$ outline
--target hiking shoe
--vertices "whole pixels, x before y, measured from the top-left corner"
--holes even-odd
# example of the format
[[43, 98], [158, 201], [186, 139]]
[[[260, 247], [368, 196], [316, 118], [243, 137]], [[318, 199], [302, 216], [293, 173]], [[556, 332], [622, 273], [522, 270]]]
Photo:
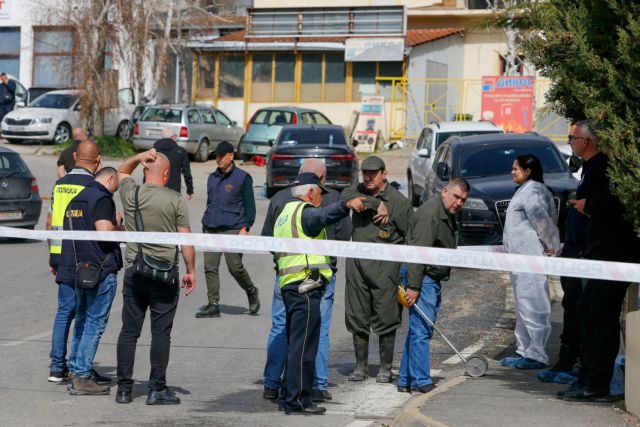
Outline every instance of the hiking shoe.
[[279, 391], [278, 389], [274, 389], [268, 388], [265, 387], [263, 391], [263, 398], [269, 400], [274, 400], [278, 398], [279, 396]]
[[181, 403], [181, 400], [168, 388], [159, 391], [157, 390], [149, 390], [148, 397], [146, 403], [148, 405], [177, 405]]
[[100, 375], [95, 369], [91, 369], [91, 378], [93, 378], [98, 385], [111, 385], [112, 381], [111, 378], [104, 376]]
[[524, 359], [523, 357], [517, 354], [515, 355], [510, 357], [506, 357], [500, 360], [500, 365], [503, 366], [511, 366], [513, 367], [515, 363], [519, 361]]
[[207, 318], [220, 317], [220, 312], [219, 305], [217, 304], [208, 304], [195, 314], [196, 319], [197, 318]]
[[417, 391], [425, 394], [430, 392], [435, 389], [435, 384], [431, 383], [419, 387], [415, 387], [411, 388], [411, 391]]
[[251, 290], [247, 291], [247, 295], [249, 304], [249, 308], [250, 314], [257, 314], [260, 308], [260, 301], [258, 296], [259, 294], [258, 290], [259, 289], [254, 286]]
[[110, 392], [110, 387], [97, 384], [93, 378], [74, 377], [71, 382], [71, 386], [69, 390], [69, 395], [108, 395]]
[[527, 370], [544, 369], [548, 367], [548, 365], [530, 358], [522, 358], [521, 360], [514, 362], [513, 366], [518, 369]]
[[405, 385], [397, 385], [397, 391], [403, 393], [411, 393], [411, 389], [409, 386]]
[[311, 395], [311, 400], [314, 402], [322, 402], [331, 401], [332, 397], [331, 393], [326, 390], [313, 389]]
[[69, 379], [69, 371], [67, 367], [65, 366], [62, 371], [59, 372], [51, 371], [50, 372], [48, 379], [49, 382], [53, 382], [55, 383], [59, 382], [68, 381]]

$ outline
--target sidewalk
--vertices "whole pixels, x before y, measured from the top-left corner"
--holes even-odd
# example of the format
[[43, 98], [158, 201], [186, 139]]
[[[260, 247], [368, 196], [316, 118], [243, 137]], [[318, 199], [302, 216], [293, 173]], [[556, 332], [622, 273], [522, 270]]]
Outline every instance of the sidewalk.
[[[464, 376], [459, 376], [438, 385], [434, 391], [428, 394], [416, 397], [409, 401], [401, 413], [393, 422], [393, 426], [510, 426], [514, 425], [525, 426], [640, 426], [640, 420], [624, 411], [624, 400], [611, 404], [601, 404], [566, 402], [555, 397], [555, 392], [568, 386], [560, 384], [539, 382], [535, 377], [536, 371], [526, 371], [500, 366], [497, 360], [509, 352], [503, 352], [490, 361], [489, 369], [486, 376], [475, 379]], [[562, 307], [559, 300], [552, 303], [552, 335], [549, 341], [548, 348], [551, 360], [555, 360], [559, 347], [559, 335], [562, 329]]]

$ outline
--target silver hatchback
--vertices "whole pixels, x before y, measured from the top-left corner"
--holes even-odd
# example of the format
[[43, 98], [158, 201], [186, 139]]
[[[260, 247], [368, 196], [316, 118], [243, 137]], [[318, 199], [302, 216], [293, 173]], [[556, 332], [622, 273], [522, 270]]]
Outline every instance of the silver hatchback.
[[177, 142], [183, 148], [199, 162], [205, 162], [221, 141], [230, 142], [236, 149], [243, 134], [243, 129], [219, 110], [211, 107], [180, 104], [148, 106], [134, 127], [133, 136], [133, 144], [136, 149], [143, 150], [152, 148], [155, 142], [161, 138], [161, 133], [164, 128], [172, 128], [178, 137]]

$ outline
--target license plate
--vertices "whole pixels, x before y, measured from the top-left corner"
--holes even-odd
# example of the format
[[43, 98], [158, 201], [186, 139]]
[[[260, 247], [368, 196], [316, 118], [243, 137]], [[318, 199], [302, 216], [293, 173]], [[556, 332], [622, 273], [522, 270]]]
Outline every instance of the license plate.
[[22, 211], [8, 211], [4, 212], [0, 212], [0, 220], [17, 220], [22, 219], [23, 213], [22, 215]]
[[[298, 160], [298, 164], [299, 166], [308, 158], [301, 158], [299, 159]], [[317, 158], [317, 160], [319, 160], [324, 164], [326, 163], [326, 159], [324, 158]]]
[[23, 126], [8, 126], [9, 130], [14, 131], [24, 131], [25, 129], [25, 127]]

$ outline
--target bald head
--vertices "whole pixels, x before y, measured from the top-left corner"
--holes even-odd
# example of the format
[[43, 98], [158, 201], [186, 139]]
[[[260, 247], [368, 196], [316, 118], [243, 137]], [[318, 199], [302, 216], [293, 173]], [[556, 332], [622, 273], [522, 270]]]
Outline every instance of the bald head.
[[75, 141], [82, 141], [86, 139], [87, 139], [87, 135], [84, 129], [80, 128], [74, 128], [72, 131], [72, 140]]
[[177, 136], [174, 130], [170, 128], [163, 128], [161, 132], [161, 137], [167, 139], [173, 139], [177, 137]]
[[146, 163], [145, 176], [147, 182], [162, 186], [165, 186], [168, 181], [170, 165], [169, 158], [168, 160], [167, 156], [161, 153], [157, 153], [156, 156], [155, 161]]
[[324, 183], [326, 176], [326, 166], [322, 160], [315, 158], [309, 158], [304, 160], [299, 170], [299, 174], [307, 172], [313, 173], [319, 177], [322, 183]]
[[80, 143], [73, 154], [76, 166], [84, 168], [94, 173], [98, 168], [100, 164], [100, 152], [99, 148], [95, 142], [86, 139]]

